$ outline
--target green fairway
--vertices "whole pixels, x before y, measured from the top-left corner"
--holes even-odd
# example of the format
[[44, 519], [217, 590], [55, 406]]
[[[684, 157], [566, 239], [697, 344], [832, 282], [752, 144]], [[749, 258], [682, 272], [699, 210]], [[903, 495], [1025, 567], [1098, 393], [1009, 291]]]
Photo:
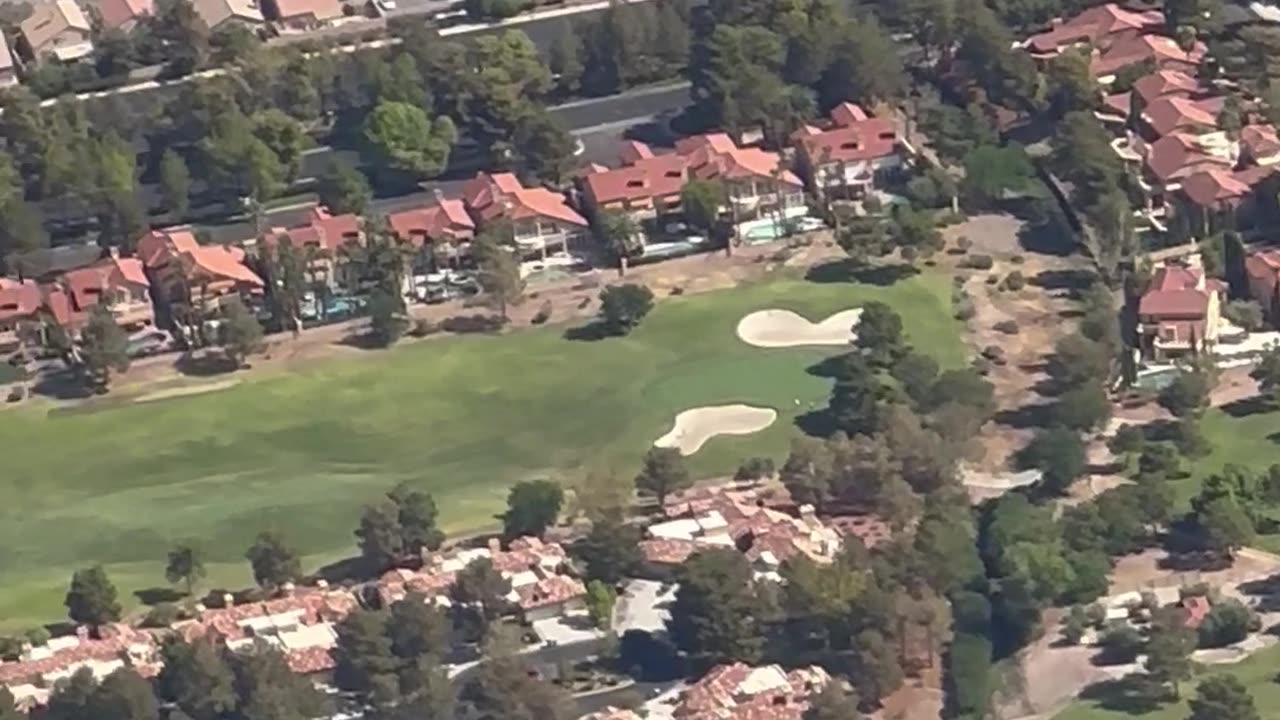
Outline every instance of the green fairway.
[[50, 413], [40, 405], [0, 413], [4, 453], [0, 470], [0, 627], [14, 630], [62, 617], [61, 597], [73, 568], [104, 562], [129, 603], [134, 590], [163, 585], [164, 554], [175, 540], [196, 539], [212, 560], [204, 587], [238, 587], [251, 583], [241, 554], [259, 530], [279, 529], [307, 555], [306, 569], [353, 553], [358, 509], [401, 480], [435, 493], [447, 531], [466, 531], [491, 525], [512, 481], [547, 476], [571, 482], [588, 470], [607, 469], [628, 483], [645, 448], [668, 428], [675, 412], [694, 406], [738, 401], [775, 407], [781, 415], [771, 428], [754, 436], [712, 439], [690, 462], [698, 475], [731, 471], [744, 456], [765, 454], [779, 458], [796, 432], [792, 420], [827, 396], [830, 382], [804, 370], [829, 352], [821, 349], [758, 349], [738, 341], [734, 328], [744, 313], [773, 306], [792, 309], [814, 319], [878, 298], [901, 312], [913, 343], [949, 366], [965, 362], [958, 324], [951, 319], [947, 277], [928, 273], [887, 286], [811, 283], [789, 277], [713, 293], [664, 300], [633, 336], [595, 342], [567, 341], [558, 326], [500, 336], [441, 338], [353, 358], [314, 363], [302, 371], [243, 376], [240, 385], [206, 394], [144, 403], [105, 401], [98, 410]]
[[1262, 720], [1280, 720], [1280, 683], [1276, 683], [1276, 668], [1280, 661], [1280, 645], [1259, 652], [1237, 664], [1204, 667], [1189, 681], [1183, 683], [1181, 689], [1183, 701], [1175, 703], [1168, 703], [1149, 713], [1134, 713], [1124, 709], [1109, 709], [1102, 707], [1101, 700], [1089, 700], [1077, 702], [1056, 716], [1053, 720], [1184, 720], [1190, 714], [1186, 699], [1194, 696], [1195, 684], [1205, 676], [1224, 673], [1236, 676], [1248, 687]]

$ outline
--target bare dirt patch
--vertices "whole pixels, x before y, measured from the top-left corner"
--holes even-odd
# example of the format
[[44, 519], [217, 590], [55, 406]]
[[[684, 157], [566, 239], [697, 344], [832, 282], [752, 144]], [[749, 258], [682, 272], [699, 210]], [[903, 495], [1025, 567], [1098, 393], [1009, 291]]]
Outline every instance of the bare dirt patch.
[[653, 443], [657, 447], [673, 447], [678, 449], [682, 455], [690, 455], [697, 452], [707, 441], [718, 435], [744, 435], [758, 432], [770, 426], [777, 418], [777, 410], [740, 404], [706, 406], [682, 411], [675, 418], [673, 428]]
[[138, 403], [152, 402], [172, 398], [183, 397], [203, 394], [231, 388], [239, 384], [240, 378], [229, 378], [216, 382], [179, 386], [150, 392], [133, 398], [133, 402]]

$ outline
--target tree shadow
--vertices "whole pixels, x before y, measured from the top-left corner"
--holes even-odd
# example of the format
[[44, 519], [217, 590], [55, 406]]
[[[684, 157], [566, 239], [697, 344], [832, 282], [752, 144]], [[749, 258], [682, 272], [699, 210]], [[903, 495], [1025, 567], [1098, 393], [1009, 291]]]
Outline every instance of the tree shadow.
[[1030, 283], [1045, 290], [1069, 290], [1073, 295], [1077, 295], [1092, 286], [1098, 279], [1097, 274], [1091, 270], [1081, 269], [1065, 269], [1061, 270], [1043, 270], [1030, 279]]
[[1014, 409], [998, 411], [993, 418], [996, 422], [1013, 428], [1022, 429], [1037, 427], [1047, 427], [1050, 423], [1050, 416], [1052, 408], [1052, 403], [1033, 403]]
[[1224, 404], [1219, 408], [1224, 412], [1234, 418], [1242, 418], [1257, 414], [1270, 413], [1278, 408], [1267, 398], [1260, 396], [1254, 396]]
[[387, 346], [376, 338], [372, 333], [359, 331], [347, 335], [334, 343], [343, 346], [368, 351], [385, 349]]
[[832, 355], [821, 360], [806, 368], [805, 372], [810, 375], [815, 377], [834, 380], [842, 377], [845, 373], [845, 364], [843, 360], [843, 355]]
[[195, 377], [207, 377], [231, 373], [239, 369], [236, 361], [221, 353], [204, 353], [198, 356], [190, 353], [182, 355], [173, 366], [183, 375]]
[[820, 410], [814, 410], [798, 415], [793, 422], [797, 428], [807, 435], [815, 437], [827, 437], [833, 434], [836, 429], [834, 422], [825, 408]]
[[1073, 308], [1071, 309], [1066, 309], [1062, 310], [1057, 313], [1058, 317], [1062, 319], [1070, 320], [1082, 318], [1085, 314], [1083, 310]]
[[900, 264], [869, 266], [862, 266], [847, 258], [828, 262], [810, 268], [805, 275], [806, 280], [817, 283], [847, 283], [854, 282], [879, 286], [890, 286], [901, 280], [917, 275], [921, 271], [912, 265]]
[[612, 334], [604, 323], [597, 321], [591, 321], [586, 324], [566, 329], [563, 334], [564, 339], [572, 341], [592, 342], [599, 341], [611, 336]]
[[1133, 674], [1122, 678], [1104, 681], [1087, 686], [1080, 694], [1081, 699], [1096, 701], [1103, 709], [1135, 715], [1146, 714], [1156, 709], [1160, 705], [1159, 698], [1154, 697], [1139, 675]]
[[30, 388], [32, 393], [59, 400], [81, 400], [93, 397], [94, 393], [87, 387], [73, 371], [65, 370], [57, 373], [43, 376]]
[[367, 568], [360, 557], [356, 556], [341, 559], [318, 568], [314, 574], [332, 584], [338, 583], [352, 579], [359, 579], [367, 576]]
[[186, 597], [186, 594], [172, 587], [152, 587], [134, 591], [134, 595], [141, 604], [150, 606], [162, 603], [170, 603], [177, 602]]

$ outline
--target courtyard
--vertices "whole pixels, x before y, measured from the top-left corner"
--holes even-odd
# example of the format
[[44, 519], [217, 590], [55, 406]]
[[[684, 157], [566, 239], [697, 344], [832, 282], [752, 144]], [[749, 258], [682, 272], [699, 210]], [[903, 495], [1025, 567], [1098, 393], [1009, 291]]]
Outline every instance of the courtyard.
[[460, 533], [493, 527], [511, 482], [546, 476], [570, 485], [589, 473], [608, 473], [628, 484], [646, 447], [670, 427], [675, 414], [694, 406], [739, 403], [776, 409], [778, 419], [758, 434], [714, 437], [688, 459], [696, 476], [727, 474], [747, 455], [784, 456], [798, 415], [824, 405], [831, 381], [805, 371], [838, 347], [757, 348], [740, 341], [734, 332], [739, 319], [756, 310], [780, 308], [817, 320], [875, 299], [891, 304], [903, 317], [911, 341], [949, 367], [966, 361], [958, 323], [952, 319], [947, 277], [928, 272], [887, 285], [802, 281], [796, 271], [784, 270], [737, 288], [665, 299], [632, 336], [591, 342], [565, 339], [565, 326], [518, 331], [507, 336], [445, 337], [409, 344], [394, 351], [354, 355], [274, 372], [264, 371], [212, 392], [130, 402], [115, 400], [72, 407], [35, 403], [0, 413], [0, 435], [7, 439], [0, 490], [10, 500], [0, 512], [0, 577], [0, 614], [6, 631], [58, 620], [66, 584], [74, 569], [103, 562], [129, 604], [137, 604], [136, 592], [163, 585], [163, 559], [171, 544], [189, 539], [204, 547], [209, 563], [204, 589], [247, 586], [252, 583], [242, 554], [257, 531], [279, 530], [304, 554], [306, 571], [351, 555], [359, 509], [401, 480], [434, 493], [446, 531]]

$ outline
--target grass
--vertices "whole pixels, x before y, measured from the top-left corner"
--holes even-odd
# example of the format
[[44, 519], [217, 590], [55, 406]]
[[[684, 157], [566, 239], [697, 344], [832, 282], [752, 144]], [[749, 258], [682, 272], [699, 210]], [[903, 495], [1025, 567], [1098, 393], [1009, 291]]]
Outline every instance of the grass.
[[668, 429], [675, 413], [688, 407], [739, 401], [777, 408], [780, 418], [770, 429], [752, 436], [715, 438], [690, 460], [699, 476], [730, 472], [747, 455], [784, 455], [798, 414], [823, 403], [831, 382], [804, 371], [829, 352], [821, 349], [758, 349], [738, 341], [734, 328], [743, 314], [767, 307], [789, 308], [814, 319], [875, 299], [890, 303], [902, 314], [913, 342], [948, 366], [965, 362], [958, 324], [950, 318], [947, 278], [930, 273], [885, 286], [805, 282], [789, 276], [724, 291], [665, 300], [631, 337], [589, 342], [565, 340], [562, 327], [546, 327], [505, 336], [441, 338], [359, 357], [319, 362], [300, 370], [243, 376], [241, 384], [211, 393], [144, 403], [111, 400], [65, 413], [35, 405], [0, 413], [0, 436], [6, 440], [0, 483], [0, 629], [13, 630], [60, 619], [62, 594], [74, 568], [104, 563], [127, 603], [136, 604], [133, 592], [163, 585], [163, 557], [173, 542], [191, 539], [205, 549], [210, 561], [204, 587], [241, 587], [251, 583], [242, 553], [260, 529], [279, 529], [305, 556], [308, 570], [354, 552], [353, 530], [361, 507], [401, 480], [434, 493], [447, 531], [459, 532], [490, 527], [510, 484], [524, 478], [553, 477], [570, 484], [589, 471], [607, 470], [628, 483], [646, 446]]
[[1234, 675], [1248, 687], [1263, 720], [1280, 720], [1280, 685], [1277, 681], [1277, 668], [1280, 664], [1280, 646], [1274, 646], [1257, 653], [1237, 664], [1204, 667], [1191, 681], [1182, 684], [1182, 702], [1168, 703], [1148, 712], [1132, 712], [1127, 709], [1103, 707], [1107, 702], [1106, 696], [1078, 702], [1055, 716], [1054, 720], [1184, 720], [1190, 714], [1186, 699], [1193, 697], [1196, 683], [1206, 675], [1221, 674]]

